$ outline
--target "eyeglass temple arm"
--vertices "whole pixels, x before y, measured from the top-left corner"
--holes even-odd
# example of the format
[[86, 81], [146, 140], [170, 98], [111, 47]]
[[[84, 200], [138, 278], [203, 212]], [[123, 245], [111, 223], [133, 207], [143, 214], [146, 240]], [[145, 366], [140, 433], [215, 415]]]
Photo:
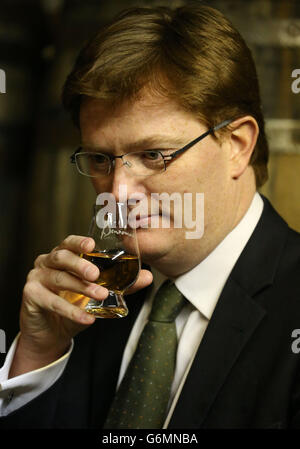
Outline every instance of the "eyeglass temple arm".
[[211, 128], [203, 134], [182, 148], [173, 153], [172, 154], [172, 158], [182, 153], [187, 150], [194, 145], [203, 139], [208, 135], [226, 126], [232, 122], [234, 120], [232, 119], [228, 119], [215, 126]]

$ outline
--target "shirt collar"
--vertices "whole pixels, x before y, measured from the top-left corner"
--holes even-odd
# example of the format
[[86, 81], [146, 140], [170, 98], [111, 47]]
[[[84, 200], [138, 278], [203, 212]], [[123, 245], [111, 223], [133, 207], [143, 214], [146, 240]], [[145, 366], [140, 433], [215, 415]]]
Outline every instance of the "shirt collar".
[[[249, 208], [244, 216], [237, 225], [219, 244], [202, 262], [186, 273], [178, 277], [175, 281], [175, 285], [184, 296], [209, 320], [212, 315], [222, 290], [235, 264], [247, 243], [255, 228], [259, 220], [263, 210], [263, 201], [259, 194], [256, 192]], [[157, 290], [167, 277], [153, 269], [154, 285], [154, 289]]]

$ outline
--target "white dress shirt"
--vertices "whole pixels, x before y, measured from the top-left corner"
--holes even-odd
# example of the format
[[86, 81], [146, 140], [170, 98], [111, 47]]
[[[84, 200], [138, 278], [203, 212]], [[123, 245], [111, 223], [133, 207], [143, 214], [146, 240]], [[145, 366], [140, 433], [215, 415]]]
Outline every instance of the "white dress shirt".
[[[212, 252], [198, 265], [188, 272], [175, 279], [176, 286], [189, 302], [182, 310], [175, 321], [178, 338], [178, 343], [175, 373], [171, 390], [168, 415], [164, 424], [163, 428], [167, 428], [169, 422], [186, 378], [209, 321], [213, 313], [223, 288], [235, 264], [259, 221], [263, 208], [262, 198], [256, 193], [247, 212], [238, 224]], [[62, 374], [68, 361], [74, 345], [73, 340], [68, 352], [58, 360], [42, 368], [7, 380], [19, 335], [18, 335], [9, 349], [4, 365], [0, 370], [0, 416], [4, 416], [24, 405], [50, 387]], [[153, 270], [153, 286], [138, 316], [130, 334], [124, 352], [119, 375], [118, 387], [122, 379], [135, 350], [141, 333], [149, 315], [155, 293], [166, 278], [163, 274]]]

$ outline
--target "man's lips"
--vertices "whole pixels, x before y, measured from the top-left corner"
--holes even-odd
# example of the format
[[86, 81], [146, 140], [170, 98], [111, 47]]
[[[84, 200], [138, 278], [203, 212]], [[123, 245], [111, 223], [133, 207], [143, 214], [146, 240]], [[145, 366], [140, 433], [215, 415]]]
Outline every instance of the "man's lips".
[[138, 216], [135, 218], [137, 223], [146, 222], [152, 219], [152, 218], [161, 216], [161, 214], [156, 214], [152, 215], [146, 215]]
[[147, 215], [137, 216], [133, 218], [129, 219], [129, 224], [133, 227], [139, 228], [140, 227], [146, 227], [152, 228], [150, 227], [156, 228], [160, 227], [159, 224], [159, 220], [164, 218], [167, 219], [166, 215], [160, 213], [160, 214]]
[[155, 214], [153, 215], [148, 215], [138, 216], [137, 219], [139, 220], [146, 219], [157, 216], [160, 216], [160, 214]]

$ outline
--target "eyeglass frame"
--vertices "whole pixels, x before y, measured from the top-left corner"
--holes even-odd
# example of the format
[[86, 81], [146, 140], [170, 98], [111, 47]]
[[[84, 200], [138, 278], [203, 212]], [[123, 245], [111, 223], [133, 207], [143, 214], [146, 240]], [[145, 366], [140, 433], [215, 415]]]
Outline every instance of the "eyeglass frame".
[[[200, 136], [194, 139], [183, 147], [179, 149], [168, 155], [164, 155], [161, 151], [153, 149], [154, 150], [147, 150], [134, 152], [134, 153], [151, 152], [156, 152], [160, 154], [164, 162], [164, 169], [160, 173], [167, 170], [166, 162], [169, 162], [179, 155], [186, 151], [199, 142], [207, 136], [215, 132], [233, 122], [234, 119], [228, 119], [221, 122], [221, 123], [210, 128]], [[79, 173], [85, 176], [98, 178], [104, 175], [92, 176], [85, 174], [80, 171], [76, 162], [76, 154], [89, 154], [89, 152], [81, 152], [82, 147], [80, 145], [70, 157], [70, 163], [75, 164]], [[122, 155], [114, 156], [109, 154], [99, 153], [94, 154], [102, 154], [109, 158], [110, 162], [109, 172], [105, 174], [108, 175], [111, 173], [111, 169], [115, 164], [115, 159], [122, 159], [123, 162], [123, 157], [131, 153], [129, 152]], [[122, 163], [128, 166], [128, 162]]]

